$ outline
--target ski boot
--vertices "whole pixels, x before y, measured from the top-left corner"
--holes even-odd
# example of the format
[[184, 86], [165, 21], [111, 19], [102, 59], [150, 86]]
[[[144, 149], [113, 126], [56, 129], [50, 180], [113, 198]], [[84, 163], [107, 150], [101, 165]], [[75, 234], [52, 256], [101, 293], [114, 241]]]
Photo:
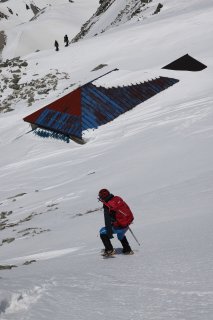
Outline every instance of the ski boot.
[[126, 236], [124, 236], [122, 240], [120, 240], [121, 243], [123, 247], [123, 251], [122, 249], [123, 254], [127, 255], [131, 255], [134, 254], [134, 253], [131, 248], [127, 240]]
[[115, 255], [115, 250], [114, 249], [110, 250], [106, 250], [106, 249], [102, 252], [102, 256], [105, 257], [110, 257]]
[[134, 253], [134, 251], [132, 250], [128, 251], [124, 251], [123, 249], [123, 254], [126, 255], [133, 255]]

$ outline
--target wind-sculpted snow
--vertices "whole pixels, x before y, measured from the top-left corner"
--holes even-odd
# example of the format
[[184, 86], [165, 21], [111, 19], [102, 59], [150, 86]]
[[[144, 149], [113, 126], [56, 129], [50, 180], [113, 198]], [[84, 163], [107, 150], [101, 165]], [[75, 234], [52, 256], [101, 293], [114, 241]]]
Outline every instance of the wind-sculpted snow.
[[[59, 2], [51, 0], [52, 5], [34, 21], [17, 25], [18, 16], [10, 14], [10, 19], [0, 20], [0, 24], [15, 23], [7, 29], [7, 44], [2, 53], [3, 63], [19, 54], [21, 60], [28, 64], [22, 68], [19, 83], [23, 87], [34, 79], [41, 79], [48, 74], [56, 75], [59, 79], [56, 90], [50, 90], [43, 100], [39, 98], [28, 107], [24, 99], [10, 101], [13, 111], [0, 114], [0, 320], [109, 320], [212, 320], [213, 300], [213, 217], [212, 213], [213, 183], [213, 152], [212, 148], [213, 128], [213, 94], [212, 90], [213, 64], [212, 20], [213, 8], [212, 0], [161, 1], [163, 7], [159, 13], [137, 21], [137, 17], [95, 37], [89, 37], [64, 48], [63, 37], [70, 30], [70, 39], [80, 30], [80, 26], [96, 11], [100, 1], [78, 0], [55, 7]], [[27, 115], [50, 103], [68, 91], [71, 83], [74, 89], [96, 78], [102, 73], [115, 68], [126, 70], [96, 81], [97, 85], [109, 87], [130, 83], [137, 84], [144, 73], [144, 82], [149, 75], [175, 78], [180, 80], [176, 85], [153, 97], [129, 112], [100, 128], [86, 131], [84, 138], [88, 141], [84, 146], [72, 142], [68, 143], [50, 138], [44, 139], [29, 132], [30, 128], [22, 119]], [[117, 255], [112, 259], [103, 259], [100, 253], [103, 248], [98, 232], [104, 224], [103, 209], [97, 198], [100, 188], [106, 188], [126, 201], [134, 213], [135, 219], [131, 228], [141, 244], [140, 248], [128, 230], [127, 237], [135, 254], [131, 256]], [[187, 53], [208, 67], [197, 72], [160, 69]], [[9, 79], [1, 93], [0, 101], [7, 101], [12, 89], [8, 87], [15, 67], [1, 67], [0, 76]], [[19, 13], [16, 3], [25, 5], [24, 1], [10, 0], [1, 4]], [[51, 41], [56, 38], [60, 39], [60, 51], [56, 52]], [[117, 252], [121, 252], [121, 243], [113, 237], [112, 242]], [[42, 8], [43, 0], [35, 0], [36, 7]], [[112, 11], [104, 22], [110, 26]], [[149, 5], [156, 8], [159, 1], [152, 0]], [[106, 66], [103, 70], [91, 71], [100, 66]], [[69, 79], [59, 78], [62, 74], [67, 74]], [[119, 6], [124, 1], [116, 1]], [[35, 88], [35, 97], [39, 97]]]
[[18, 293], [14, 293], [0, 301], [0, 312], [1, 318], [2, 320], [7, 319], [7, 318], [16, 314], [18, 315], [24, 312], [26, 312], [31, 308], [32, 308], [33, 304], [36, 304], [42, 296], [44, 291], [46, 290], [46, 285], [42, 285], [40, 286], [36, 286], [31, 289], [27, 290], [22, 290]]
[[[63, 45], [63, 39], [65, 34], [68, 34], [69, 40], [76, 35], [80, 30], [82, 24], [88, 19], [98, 6], [98, 0], [90, 0], [89, 5], [87, 0], [79, 0], [75, 1], [63, 0], [37, 0], [26, 2], [22, 0], [9, 0], [1, 4], [0, 13], [0, 31], [3, 31], [6, 35], [6, 42], [4, 46], [2, 55], [4, 60], [14, 58], [38, 51], [47, 50], [54, 50], [54, 41], [57, 39], [61, 48]], [[0, 53], [1, 51], [1, 43], [0, 45]]]
[[102, 0], [97, 10], [89, 20], [82, 26], [81, 31], [72, 39], [72, 43], [84, 38], [96, 36], [112, 28], [117, 27], [126, 23], [130, 21], [134, 22], [143, 19], [145, 19], [156, 13], [156, 4], [152, 4], [152, 0], [127, 0], [123, 1], [109, 0]]
[[22, 257], [18, 257], [10, 259], [9, 262], [16, 262], [30, 260], [34, 260], [38, 261], [43, 260], [47, 260], [55, 258], [71, 253], [79, 250], [81, 248], [65, 248], [67, 249], [54, 250], [43, 252], [31, 254], [32, 255]]

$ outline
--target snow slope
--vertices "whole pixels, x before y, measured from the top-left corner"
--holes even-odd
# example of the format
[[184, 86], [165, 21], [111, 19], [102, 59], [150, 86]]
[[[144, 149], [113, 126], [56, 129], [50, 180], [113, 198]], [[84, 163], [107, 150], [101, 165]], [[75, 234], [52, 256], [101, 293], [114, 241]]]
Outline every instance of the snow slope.
[[[29, 128], [22, 118], [60, 96], [67, 86], [67, 80], [60, 80], [56, 90], [51, 92], [45, 100], [36, 101], [30, 108], [20, 101], [11, 112], [0, 114], [0, 210], [1, 214], [0, 227], [0, 266], [11, 266], [11, 269], [0, 270], [0, 319], [5, 320], [93, 319], [158, 320], [211, 320], [213, 304], [213, 267], [212, 202], [213, 154], [211, 146], [213, 137], [212, 48], [211, 35], [213, 31], [212, 17], [213, 7], [211, 0], [199, 1], [195, 0], [174, 2], [166, 0], [163, 3], [165, 10], [147, 20], [122, 25], [96, 37], [80, 41], [56, 52], [51, 48], [23, 56], [27, 61], [26, 74], [20, 81], [30, 81], [35, 73], [42, 77], [53, 69], [69, 74], [71, 83], [78, 85], [94, 78], [103, 71], [117, 67], [122, 70], [98, 81], [99, 84], [109, 85], [137, 81], [151, 74], [178, 78], [180, 82], [143, 103], [105, 126], [85, 132], [86, 145], [79, 145], [72, 142], [68, 144], [52, 139], [44, 140], [28, 132]], [[106, 187], [126, 200], [134, 212], [136, 220], [131, 227], [141, 244], [140, 248], [128, 232], [127, 236], [136, 255], [127, 257], [118, 254], [115, 259], [104, 260], [98, 255], [102, 247], [97, 231], [103, 224], [101, 206], [97, 199], [98, 189]], [[205, 70], [198, 72], [168, 71], [160, 68], [187, 52], [208, 66]], [[100, 71], [92, 72], [93, 68], [101, 63], [109, 65]], [[119, 241], [113, 239], [114, 247], [120, 247]]]
[[159, 3], [157, 0], [125, 0], [121, 1], [109, 0], [103, 0], [95, 13], [93, 15], [82, 27], [80, 33], [77, 34], [72, 41], [77, 41], [80, 39], [95, 36], [119, 26], [128, 23], [134, 23], [143, 19], [149, 18], [154, 15]]
[[[90, 0], [90, 2], [83, 0], [78, 0], [71, 2], [58, 0], [50, 1], [36, 0], [32, 2], [26, 3], [21, 0], [9, 0], [1, 5], [0, 11], [8, 16], [8, 19], [0, 19], [0, 30], [4, 30], [7, 37], [7, 44], [3, 52], [3, 59], [8, 58], [12, 58], [25, 55], [40, 50], [54, 48], [54, 42], [57, 38], [60, 46], [64, 46], [63, 40], [66, 33], [70, 39], [79, 31], [81, 26], [90, 16], [94, 11], [98, 5], [98, 0]], [[26, 4], [33, 4], [40, 10], [36, 16], [32, 9], [26, 9]], [[12, 10], [13, 14], [9, 14], [8, 8]]]

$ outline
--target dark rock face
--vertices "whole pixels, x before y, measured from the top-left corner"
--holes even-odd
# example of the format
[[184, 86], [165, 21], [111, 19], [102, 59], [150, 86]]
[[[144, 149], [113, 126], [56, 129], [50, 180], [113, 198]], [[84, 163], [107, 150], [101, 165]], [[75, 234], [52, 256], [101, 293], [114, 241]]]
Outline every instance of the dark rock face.
[[33, 10], [34, 15], [38, 14], [40, 11], [40, 9], [38, 7], [31, 3], [30, 5], [32, 12]]
[[0, 20], [3, 19], [8, 19], [8, 16], [1, 12], [0, 13]]
[[0, 31], [0, 54], [6, 44], [6, 37], [3, 31]]
[[159, 3], [154, 13], [152, 14], [158, 14], [161, 10], [163, 7], [164, 6], [160, 3]]

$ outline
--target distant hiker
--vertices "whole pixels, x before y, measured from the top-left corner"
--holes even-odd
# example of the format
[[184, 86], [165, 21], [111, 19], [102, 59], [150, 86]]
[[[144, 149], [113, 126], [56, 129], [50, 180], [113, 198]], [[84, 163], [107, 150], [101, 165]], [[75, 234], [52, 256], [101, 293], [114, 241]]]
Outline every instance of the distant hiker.
[[57, 41], [56, 39], [54, 44], [57, 52], [58, 50], [59, 52], [59, 43]]
[[64, 38], [65, 47], [67, 47], [69, 44], [69, 40], [67, 35], [65, 35]]
[[115, 254], [115, 251], [111, 243], [110, 239], [113, 239], [113, 234], [117, 234], [117, 239], [121, 242], [123, 249], [123, 254], [132, 254], [134, 253], [131, 248], [126, 238], [125, 234], [128, 230], [129, 226], [132, 222], [134, 218], [132, 213], [130, 209], [126, 203], [119, 197], [112, 194], [106, 189], [101, 189], [99, 192], [99, 199], [103, 204], [104, 213], [105, 227], [100, 228], [100, 237], [103, 243], [105, 248], [102, 256], [110, 256]]

